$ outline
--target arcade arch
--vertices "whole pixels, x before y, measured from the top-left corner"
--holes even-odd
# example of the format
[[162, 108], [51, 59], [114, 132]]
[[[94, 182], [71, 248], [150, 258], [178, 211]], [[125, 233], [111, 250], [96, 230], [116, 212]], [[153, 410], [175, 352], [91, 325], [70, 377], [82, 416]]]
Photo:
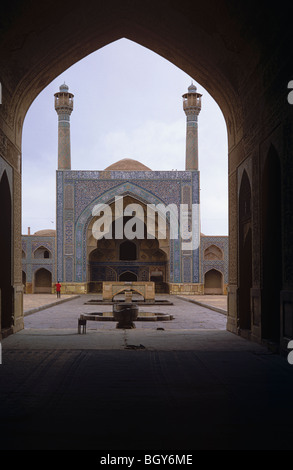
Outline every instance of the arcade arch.
[[52, 258], [52, 254], [51, 251], [47, 248], [43, 246], [40, 246], [34, 251], [33, 256], [36, 259], [48, 259]]
[[135, 242], [128, 240], [124, 241], [119, 244], [119, 260], [122, 261], [124, 260], [128, 261], [133, 260], [133, 261], [137, 260], [137, 246]]
[[52, 273], [48, 270], [44, 268], [39, 268], [34, 274], [34, 293], [51, 293], [52, 289]]
[[[68, 67], [91, 52], [121, 37], [128, 37], [156, 52], [181, 68], [203, 85], [219, 104], [227, 123], [229, 151], [229, 296], [228, 329], [236, 333], [240, 322], [246, 328], [250, 321], [241, 309], [251, 298], [247, 289], [240, 294], [240, 281], [245, 257], [239, 254], [240, 229], [238, 222], [239, 210], [237, 184], [239, 166], [250, 157], [253, 161], [253, 179], [251, 183], [251, 195], [254, 202], [253, 223], [245, 238], [251, 269], [250, 256], [252, 250], [254, 302], [254, 314], [259, 310], [263, 298], [268, 296], [268, 287], [261, 293], [264, 266], [258, 254], [266, 255], [262, 245], [264, 238], [261, 234], [260, 190], [263, 169], [260, 165], [260, 151], [270, 142], [274, 144], [284, 165], [281, 175], [281, 195], [282, 213], [280, 217], [282, 243], [277, 247], [284, 261], [283, 275], [279, 285], [273, 285], [275, 298], [279, 299], [282, 317], [287, 326], [285, 340], [293, 337], [292, 319], [293, 311], [293, 276], [292, 267], [293, 249], [291, 241], [292, 213], [292, 183], [293, 173], [291, 159], [293, 142], [292, 125], [292, 111], [286, 99], [286, 88], [292, 74], [289, 49], [292, 33], [290, 18], [281, 7], [268, 11], [264, 29], [262, 3], [253, 3], [253, 15], [250, 2], [240, 2], [236, 8], [229, 1], [182, 5], [177, 2], [169, 2], [167, 15], [165, 2], [142, 2], [134, 9], [132, 1], [122, 5], [116, 0], [100, 3], [92, 1], [82, 4], [72, 4], [70, 10], [60, 11], [58, 2], [54, 0], [47, 9], [40, 9], [38, 3], [34, 0], [17, 9], [13, 0], [6, 5], [8, 22], [3, 26], [0, 48], [1, 68], [0, 74], [4, 104], [0, 107], [1, 155], [13, 170], [13, 195], [2, 187], [0, 193], [1, 207], [8, 206], [5, 215], [9, 221], [9, 213], [14, 215], [13, 228], [10, 223], [2, 229], [1, 239], [7, 246], [7, 256], [1, 266], [1, 287], [6, 286], [7, 298], [2, 298], [1, 328], [13, 323], [13, 331], [23, 328], [21, 305], [21, 235], [20, 224], [21, 202], [20, 192], [21, 176], [21, 138], [23, 121], [30, 104], [46, 85]], [[38, 25], [38, 41], [32, 40], [35, 34], [33, 25]], [[265, 323], [266, 314], [264, 310], [261, 321]], [[262, 339], [256, 331], [257, 339]]]
[[119, 277], [119, 281], [124, 282], [136, 282], [138, 279], [136, 274], [130, 271], [126, 271], [122, 273], [121, 273]]
[[251, 316], [250, 293], [252, 286], [252, 204], [251, 206], [252, 198], [251, 186], [247, 172], [244, 170], [241, 181], [239, 196], [239, 259], [240, 263], [239, 274], [239, 329], [250, 331], [251, 327]]
[[215, 269], [211, 269], [205, 273], [204, 282], [204, 294], [223, 294], [223, 276], [221, 272]]
[[12, 203], [10, 187], [8, 176], [6, 171], [4, 171], [0, 180], [0, 196], [1, 212], [0, 235], [0, 243], [1, 247], [0, 252], [0, 278], [1, 300], [1, 307], [0, 311], [1, 319], [1, 330], [8, 330], [12, 327], [13, 321], [12, 309], [13, 303], [13, 290], [11, 285], [12, 281], [12, 246], [11, 242], [12, 232], [12, 219], [13, 215], [12, 208]]
[[282, 284], [282, 263], [282, 254], [281, 247], [282, 241], [281, 206], [281, 168], [279, 156], [275, 148], [271, 146], [265, 159], [261, 185], [261, 208], [262, 248], [263, 280], [262, 332], [262, 337], [266, 340], [278, 343], [280, 338], [280, 329], [281, 325], [280, 318], [280, 296]]

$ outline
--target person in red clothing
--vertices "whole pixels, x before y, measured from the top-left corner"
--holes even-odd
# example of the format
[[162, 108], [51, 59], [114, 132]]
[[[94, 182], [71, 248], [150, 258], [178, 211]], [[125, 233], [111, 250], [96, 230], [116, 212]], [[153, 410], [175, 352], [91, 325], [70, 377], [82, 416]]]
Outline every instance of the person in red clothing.
[[55, 284], [57, 296], [57, 298], [60, 298], [61, 294], [61, 285], [58, 280], [56, 284]]

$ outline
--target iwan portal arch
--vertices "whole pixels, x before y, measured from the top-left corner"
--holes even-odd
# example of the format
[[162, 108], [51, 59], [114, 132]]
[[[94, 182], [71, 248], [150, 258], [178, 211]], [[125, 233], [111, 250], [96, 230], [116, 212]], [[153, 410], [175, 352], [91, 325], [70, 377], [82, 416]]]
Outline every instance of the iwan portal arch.
[[[160, 271], [162, 278], [155, 279], [155, 282], [165, 283], [165, 289], [167, 289], [167, 281], [169, 280], [170, 250], [174, 250], [174, 241], [170, 240], [169, 229], [169, 223], [165, 219], [165, 234], [163, 239], [159, 233], [158, 218], [157, 214], [154, 226], [155, 230], [154, 238], [150, 238], [147, 225], [147, 214], [148, 210], [147, 206], [133, 196], [128, 195], [121, 201], [123, 204], [122, 213], [115, 217], [115, 203], [109, 204], [110, 220], [108, 220], [109, 225], [105, 231], [105, 222], [107, 219], [103, 214], [98, 217], [93, 217], [87, 229], [87, 240], [88, 274], [87, 273], [88, 290], [97, 292], [102, 289], [102, 281], [129, 281], [133, 280], [138, 281], [150, 281], [151, 275], [155, 272]], [[131, 217], [122, 215], [131, 207], [137, 207], [141, 212], [141, 218], [133, 222]], [[97, 239], [98, 233], [95, 233], [95, 227], [96, 221], [100, 223], [102, 228], [102, 232], [106, 232], [106, 238]], [[130, 221], [135, 235], [141, 235], [132, 239], [128, 239], [125, 234], [127, 230], [127, 225]], [[117, 229], [122, 231], [120, 240], [116, 238]], [[158, 286], [163, 290], [163, 285]]]
[[262, 3], [215, 1], [206, 3], [170, 1], [137, 3], [131, 0], [124, 2], [113, 0], [101, 3], [94, 1], [64, 4], [62, 10], [54, 0], [42, 10], [36, 1], [22, 2], [11, 0], [1, 13], [0, 50], [0, 78], [2, 89], [0, 112], [0, 143], [1, 165], [6, 164], [12, 174], [13, 192], [10, 199], [1, 200], [1, 208], [10, 204], [13, 221], [10, 238], [9, 227], [1, 232], [1, 244], [9, 236], [11, 243], [11, 270], [5, 270], [12, 279], [6, 290], [10, 299], [2, 300], [2, 337], [10, 330], [15, 332], [23, 328], [22, 303], [21, 244], [21, 141], [23, 121], [28, 108], [40, 91], [69, 66], [99, 48], [119, 38], [126, 37], [156, 52], [176, 65], [198, 81], [215, 99], [223, 112], [227, 125], [229, 149], [229, 307], [227, 327], [229, 331], [241, 334], [239, 314], [240, 264], [238, 245], [238, 199], [241, 176], [245, 170], [251, 182], [252, 212], [252, 285], [248, 295], [251, 321], [245, 335], [262, 342], [266, 314], [265, 308], [268, 288], [263, 289], [263, 255], [268, 251], [261, 246], [264, 239], [260, 228], [267, 225], [262, 216], [259, 202], [264, 161], [272, 145], [280, 159], [282, 170], [280, 180], [282, 212], [280, 216], [281, 229], [278, 233], [281, 237], [280, 255], [284, 263], [275, 263], [281, 270], [278, 283], [274, 283], [275, 298], [279, 299], [280, 335], [268, 334], [285, 350], [289, 339], [293, 337], [293, 262], [292, 228], [293, 224], [292, 157], [293, 150], [292, 109], [287, 100], [287, 84], [292, 78], [290, 45], [292, 41], [291, 15], [277, 4], [267, 9]]
[[[95, 250], [99, 250], [100, 245], [107, 246], [107, 256], [112, 258], [112, 262], [118, 261], [119, 255], [119, 240], [114, 240], [114, 233], [112, 233], [112, 239], [98, 241], [93, 234], [94, 225], [97, 218], [92, 215], [94, 208], [101, 204], [107, 204], [111, 210], [111, 226], [115, 227], [116, 198], [119, 197], [122, 204], [121, 209], [123, 211], [132, 204], [137, 203], [143, 210], [145, 215], [147, 215], [147, 203], [151, 204], [157, 207], [164, 202], [155, 195], [139, 186], [139, 179], [136, 184], [128, 181], [122, 184], [117, 184], [111, 189], [105, 192], [85, 207], [78, 218], [75, 225], [75, 233], [73, 234], [74, 244], [74, 254], [71, 258], [70, 269], [65, 272], [64, 284], [68, 283], [70, 288], [70, 282], [78, 283], [83, 290], [87, 291], [88, 283], [94, 279], [90, 273], [89, 259], [94, 262], [93, 258]], [[162, 268], [164, 265], [165, 282], [170, 276], [177, 281], [178, 271], [172, 268], [169, 270], [170, 257], [178, 259], [180, 247], [180, 239], [170, 239], [170, 231], [168, 219], [171, 215], [167, 212], [166, 223], [166, 232], [160, 232], [162, 225], [158, 224], [158, 216], [163, 218], [159, 211], [155, 225], [155, 240], [134, 240], [138, 247], [137, 254], [142, 246], [143, 251], [151, 249], [152, 253], [151, 259], [149, 259], [148, 274], [143, 269], [143, 258], [135, 260], [128, 260], [128, 265], [136, 264], [137, 276], [140, 267], [140, 273], [139, 280], [143, 280], [148, 281], [151, 273], [158, 267]], [[59, 270], [58, 275], [60, 279], [62, 275], [62, 270], [66, 270], [66, 261], [70, 256], [63, 251], [63, 244], [61, 239], [57, 248], [59, 251], [59, 259], [64, 259], [63, 263], [59, 263]], [[114, 280], [127, 269], [120, 270], [119, 265], [113, 270], [108, 270], [108, 275]], [[108, 269], [110, 260], [105, 258], [106, 263]], [[65, 172], [61, 175], [63, 180], [67, 177]], [[93, 173], [93, 180], [96, 181], [96, 177]], [[94, 287], [91, 284], [89, 291]], [[144, 245], [154, 245], [149, 247]], [[67, 273], [70, 277], [66, 278]]]

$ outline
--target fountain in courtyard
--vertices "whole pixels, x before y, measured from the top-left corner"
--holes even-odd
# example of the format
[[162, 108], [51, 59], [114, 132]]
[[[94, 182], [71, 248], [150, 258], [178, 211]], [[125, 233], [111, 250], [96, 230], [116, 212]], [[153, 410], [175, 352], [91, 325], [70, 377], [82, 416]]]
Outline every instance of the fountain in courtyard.
[[126, 303], [121, 303], [113, 305], [113, 316], [117, 323], [116, 328], [125, 329], [130, 329], [135, 328], [135, 321], [137, 320], [139, 311], [138, 306], [131, 302], [124, 302]]
[[[164, 299], [156, 299], [155, 294], [155, 283], [151, 281], [129, 281], [127, 282], [107, 281], [103, 282], [102, 299], [96, 297], [84, 303], [88, 305], [106, 305], [125, 302], [126, 303], [135, 303], [138, 305], [142, 305], [146, 304], [151, 305], [174, 305], [171, 301]], [[138, 294], [141, 298], [137, 300], [133, 298], [133, 294]], [[117, 296], [124, 295], [124, 299], [117, 299]]]
[[[173, 315], [164, 313], [140, 312], [137, 304], [133, 300], [133, 293], [132, 289], [126, 289], [124, 293], [125, 294], [125, 298], [123, 302], [111, 302], [113, 306], [112, 312], [100, 312], [84, 314], [80, 315], [78, 322], [79, 332], [81, 331], [81, 325], [86, 325], [86, 320], [101, 321], [117, 321], [116, 328], [121, 329], [131, 329], [136, 328], [135, 323], [137, 321], [164, 321], [173, 320]], [[85, 326], [83, 331], [86, 332]], [[173, 305], [171, 301], [169, 305]], [[90, 302], [86, 303], [90, 305]]]

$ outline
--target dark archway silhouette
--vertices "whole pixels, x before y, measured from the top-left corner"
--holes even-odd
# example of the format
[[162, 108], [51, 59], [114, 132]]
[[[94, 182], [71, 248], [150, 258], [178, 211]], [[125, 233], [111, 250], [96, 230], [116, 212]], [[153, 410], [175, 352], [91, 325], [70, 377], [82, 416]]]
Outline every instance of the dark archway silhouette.
[[[277, 6], [266, 10], [266, 21], [263, 23], [263, 3], [240, 2], [236, 6], [227, 1], [199, 3], [157, 2], [142, 2], [133, 7], [133, 2], [119, 2], [115, 0], [104, 2], [70, 3], [70, 12], [67, 8], [59, 9], [58, 3], [54, 0], [44, 9], [39, 8], [37, 2], [12, 2], [6, 2], [6, 13], [3, 17], [10, 20], [3, 23], [0, 51], [1, 62], [0, 79], [2, 85], [4, 106], [0, 106], [1, 152], [5, 161], [13, 167], [14, 204], [13, 213], [17, 220], [21, 211], [20, 185], [21, 177], [21, 145], [23, 121], [30, 104], [48, 84], [70, 66], [92, 52], [120, 38], [128, 38], [159, 54], [183, 70], [205, 88], [219, 104], [227, 124], [229, 152], [229, 313], [227, 317], [227, 329], [238, 334], [237, 322], [239, 318], [239, 276], [241, 270], [239, 252], [239, 223], [237, 186], [240, 164], [251, 159], [253, 171], [253, 185], [258, 185], [262, 180], [262, 169], [259, 163], [261, 146], [270, 141], [277, 143], [282, 149], [282, 160], [283, 170], [282, 189], [284, 208], [282, 213], [284, 273], [283, 294], [289, 299], [286, 305], [286, 315], [292, 324], [293, 307], [292, 296], [293, 275], [292, 266], [293, 249], [292, 244], [292, 148], [293, 138], [291, 129], [292, 109], [287, 100], [287, 85], [292, 75], [289, 46], [292, 35], [291, 17], [284, 9]], [[22, 317], [21, 266], [18, 259], [20, 255], [16, 249], [12, 284], [18, 287], [15, 291], [17, 313], [14, 317], [16, 321]], [[253, 186], [255, 225], [252, 229], [253, 242], [258, 238], [261, 219], [258, 201], [259, 193]], [[263, 264], [254, 258], [254, 283], [261, 286], [263, 278]], [[21, 239], [20, 223], [13, 224], [12, 244], [19, 247]], [[38, 25], [37, 41], [33, 40], [36, 33], [33, 25]], [[19, 320], [17, 328], [21, 328], [23, 321]], [[263, 251], [259, 242], [259, 251]]]
[[239, 277], [238, 320], [240, 329], [249, 330], [251, 329], [251, 316], [250, 293], [252, 286], [252, 229], [251, 222], [252, 212], [251, 203], [252, 199], [250, 182], [246, 171], [244, 171], [242, 177], [239, 195]]
[[24, 293], [26, 293], [26, 272], [24, 271], [22, 271], [22, 281], [23, 285]]
[[262, 318], [261, 322], [262, 328], [262, 338], [268, 340], [279, 343], [280, 339], [280, 294], [282, 283], [282, 256], [281, 245], [282, 241], [281, 224], [281, 170], [279, 157], [275, 149], [271, 147], [266, 158], [264, 166], [261, 191], [262, 250], [263, 279], [262, 292]]
[[164, 277], [163, 272], [159, 271], [160, 272], [155, 272], [150, 275], [150, 281], [157, 283], [162, 283], [164, 281]]
[[211, 269], [205, 273], [204, 286], [204, 293], [207, 294], [222, 294], [223, 292], [223, 276], [221, 272], [215, 269]]
[[41, 268], [35, 272], [35, 277], [34, 292], [37, 293], [51, 293], [52, 285], [52, 276], [51, 272], [44, 268]]
[[119, 260], [128, 260], [128, 261], [137, 259], [137, 247], [135, 243], [128, 240], [122, 242], [119, 247]]
[[[0, 152], [7, 164], [11, 165], [13, 176], [13, 217], [16, 222], [21, 212], [21, 146], [22, 124], [29, 106], [42, 89], [69, 66], [92, 52], [121, 37], [129, 38], [169, 59], [201, 84], [217, 101], [227, 122], [229, 150], [229, 292], [227, 323], [229, 331], [239, 333], [238, 326], [240, 299], [249, 300], [243, 289], [243, 272], [250, 271], [250, 256], [247, 270], [240, 265], [245, 262], [245, 253], [251, 254], [250, 240], [253, 239], [253, 286], [267, 292], [269, 283], [264, 279], [264, 266], [268, 251], [261, 244], [269, 224], [261, 213], [261, 207], [268, 208], [268, 201], [260, 194], [266, 184], [262, 174], [261, 151], [271, 142], [278, 145], [282, 171], [282, 245], [273, 244], [282, 252], [284, 263], [282, 293], [286, 298], [286, 317], [291, 325], [293, 317], [292, 221], [293, 217], [292, 115], [293, 107], [287, 103], [287, 84], [292, 78], [291, 46], [293, 37], [291, 5], [271, 4], [269, 8], [265, 2], [232, 2], [227, 0], [202, 2], [183, 1], [141, 2], [112, 0], [62, 3], [52, 0], [40, 8], [40, 1], [11, 0], [5, 3], [6, 11], [1, 15], [0, 80], [3, 90], [3, 103], [0, 107]], [[4, 450], [31, 449], [33, 443], [35, 450], [47, 448], [94, 449], [108, 443], [111, 447], [139, 449], [143, 448], [180, 449], [259, 449], [292, 450], [292, 444], [288, 431], [292, 423], [292, 375], [281, 358], [256, 356], [253, 352], [259, 348], [239, 348], [236, 354], [216, 348], [213, 354], [208, 351], [149, 351], [97, 351], [96, 345], [92, 350], [55, 354], [27, 354], [11, 373], [11, 368], [3, 367], [6, 394], [1, 401], [2, 415], [13, 418], [7, 426], [4, 419], [1, 446]], [[15, 327], [21, 328], [21, 289], [21, 232], [19, 221], [14, 223], [10, 246], [14, 252], [13, 284], [15, 288]], [[242, 165], [252, 170], [249, 174], [253, 200], [253, 224], [250, 228], [239, 221], [238, 181]], [[264, 309], [261, 324], [263, 332], [257, 330], [255, 339], [259, 341], [266, 328]], [[158, 332], [158, 337], [166, 337], [165, 332]], [[6, 226], [4, 237], [10, 236]], [[96, 416], [103, 425], [98, 427]], [[2, 265], [5, 277], [9, 274]], [[137, 116], [144, 111], [140, 106]], [[269, 321], [266, 334], [270, 335]], [[24, 414], [23, 404], [28, 405]], [[25, 359], [27, 367], [21, 367]], [[187, 426], [187, 420], [195, 426]]]
[[131, 282], [136, 282], [137, 280], [137, 275], [134, 273], [130, 271], [127, 271], [123, 273], [119, 276], [119, 281], [124, 282], [122, 281]]
[[10, 187], [6, 171], [4, 171], [0, 183], [0, 212], [1, 216], [0, 231], [0, 244], [1, 248], [0, 253], [0, 277], [1, 299], [1, 330], [9, 329], [12, 325], [13, 319], [13, 298], [12, 275], [12, 249], [11, 245], [12, 231], [12, 211]]

